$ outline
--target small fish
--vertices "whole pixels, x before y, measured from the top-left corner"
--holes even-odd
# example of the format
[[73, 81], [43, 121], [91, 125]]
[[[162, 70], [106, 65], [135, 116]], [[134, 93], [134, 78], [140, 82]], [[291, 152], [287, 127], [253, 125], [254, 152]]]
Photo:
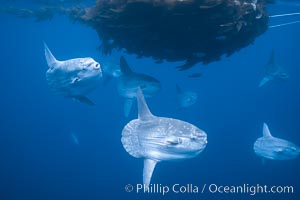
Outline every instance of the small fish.
[[121, 57], [120, 62], [121, 75], [118, 79], [118, 91], [121, 96], [125, 97], [124, 111], [124, 115], [127, 117], [130, 113], [131, 108], [134, 100], [136, 97], [137, 88], [141, 88], [146, 97], [151, 97], [158, 93], [161, 89], [161, 85], [159, 81], [153, 77], [150, 76], [145, 74], [136, 73], [131, 70], [124, 57]]
[[203, 74], [201, 73], [193, 73], [186, 76], [189, 78], [198, 78], [202, 77]]
[[76, 58], [68, 60], [62, 61], [58, 61], [53, 55], [46, 44], [44, 44], [46, 61], [49, 67], [46, 73], [46, 78], [49, 86], [54, 93], [65, 97], [74, 99], [88, 105], [95, 105], [92, 101], [85, 96], [95, 89], [99, 85], [102, 75], [102, 71], [100, 67], [100, 64], [93, 59], [88, 57], [86, 58]]
[[177, 83], [176, 85], [177, 97], [178, 103], [180, 108], [185, 108], [189, 107], [194, 104], [196, 103], [198, 96], [196, 92], [188, 91], [183, 91]]
[[263, 125], [263, 137], [258, 138], [255, 142], [253, 148], [255, 153], [259, 156], [263, 158], [265, 158], [273, 160], [286, 160], [295, 159], [300, 153], [300, 148], [291, 142], [290, 142], [286, 140], [274, 137], [271, 134], [267, 124], [265, 122]]
[[177, 160], [181, 160], [195, 157], [201, 153], [205, 148], [207, 144], [207, 136], [204, 131], [189, 123], [181, 120], [170, 118], [154, 116], [150, 111], [144, 97], [141, 89], [139, 88], [137, 92], [138, 112], [138, 118], [131, 121], [123, 128], [121, 141], [125, 150], [132, 156], [138, 158], [144, 158], [143, 182], [146, 188], [149, 186], [154, 169], [157, 163], [162, 161]]

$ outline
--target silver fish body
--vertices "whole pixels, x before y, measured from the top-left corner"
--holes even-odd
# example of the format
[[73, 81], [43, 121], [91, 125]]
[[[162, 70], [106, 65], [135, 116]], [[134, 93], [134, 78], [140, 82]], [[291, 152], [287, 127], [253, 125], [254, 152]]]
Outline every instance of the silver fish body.
[[266, 123], [264, 123], [263, 128], [263, 137], [258, 138], [255, 142], [253, 147], [254, 151], [258, 156], [269, 159], [274, 160], [288, 160], [297, 158], [300, 153], [300, 149], [298, 146], [291, 142], [283, 139], [277, 138], [272, 136]]
[[99, 63], [93, 59], [88, 57], [86, 58], [76, 58], [63, 61], [59, 61], [54, 57], [49, 49], [45, 43], [45, 54], [47, 62], [49, 67], [46, 73], [46, 79], [49, 86], [52, 91], [56, 94], [61, 95], [65, 97], [76, 99], [83, 103], [93, 105], [93, 103], [85, 96], [95, 89], [99, 85], [102, 75], [102, 71]]
[[143, 182], [146, 187], [149, 186], [154, 168], [158, 162], [170, 160], [181, 160], [195, 157], [203, 151], [207, 144], [207, 136], [204, 131], [189, 123], [181, 120], [170, 118], [153, 116], [146, 103], [141, 89], [138, 88], [137, 96], [138, 106], [138, 118], [131, 121], [123, 128], [121, 141], [125, 150], [132, 156], [138, 158], [144, 158]]

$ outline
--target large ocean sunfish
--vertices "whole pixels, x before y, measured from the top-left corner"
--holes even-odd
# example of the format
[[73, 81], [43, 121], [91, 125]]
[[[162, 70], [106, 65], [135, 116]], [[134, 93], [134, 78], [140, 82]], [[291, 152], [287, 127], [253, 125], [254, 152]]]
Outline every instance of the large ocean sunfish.
[[127, 117], [130, 113], [131, 108], [134, 100], [135, 100], [137, 91], [137, 88], [141, 88], [146, 98], [147, 97], [151, 97], [158, 93], [161, 89], [161, 85], [159, 81], [153, 77], [145, 74], [140, 73], [136, 73], [131, 70], [124, 57], [121, 57], [120, 62], [121, 75], [118, 79], [118, 91], [121, 96], [125, 97], [124, 111], [124, 115]]
[[176, 119], [163, 117], [154, 116], [150, 111], [146, 103], [141, 89], [138, 89], [137, 95], [138, 109], [138, 118], [131, 121], [123, 128], [121, 141], [126, 151], [132, 156], [138, 158], [144, 158], [143, 181], [145, 188], [149, 186], [154, 169], [157, 163], [161, 161], [174, 160], [179, 160], [193, 158], [203, 151], [207, 144], [207, 137], [206, 133], [190, 123]]
[[265, 158], [273, 160], [287, 160], [296, 158], [300, 153], [300, 148], [296, 145], [293, 143], [283, 139], [277, 138], [272, 136], [266, 123], [264, 123], [263, 126], [263, 137], [258, 138], [255, 142], [254, 145], [254, 152], [259, 156], [263, 158]]
[[53, 55], [46, 44], [44, 44], [46, 61], [49, 67], [46, 73], [46, 78], [49, 86], [54, 93], [65, 97], [74, 99], [79, 101], [88, 105], [95, 105], [86, 95], [95, 89], [99, 85], [102, 75], [102, 71], [99, 63], [93, 59], [89, 57], [83, 58], [76, 58], [63, 61], [57, 60]]

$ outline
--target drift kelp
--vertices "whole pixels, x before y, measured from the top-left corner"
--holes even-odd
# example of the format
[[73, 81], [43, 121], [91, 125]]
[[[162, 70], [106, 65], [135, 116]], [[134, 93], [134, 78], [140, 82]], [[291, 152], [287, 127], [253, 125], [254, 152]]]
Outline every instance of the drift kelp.
[[24, 9], [16, 9], [12, 7], [8, 7], [0, 8], [0, 12], [4, 12], [27, 18], [35, 18], [39, 21], [50, 19], [56, 14], [66, 14], [73, 19], [89, 26], [96, 30], [102, 42], [102, 52], [107, 55], [114, 49], [123, 49], [128, 53], [134, 54], [140, 57], [153, 57], [157, 62], [168, 61], [186, 61], [185, 64], [179, 67], [180, 70], [185, 70], [200, 62], [206, 64], [220, 59], [222, 55], [230, 55], [254, 42], [255, 38], [263, 33], [267, 30], [268, 16], [266, 9], [267, 0], [183, 0], [179, 1], [175, 0], [98, 0], [93, 6], [87, 7], [81, 4], [69, 6], [65, 5], [54, 5], [42, 7], [39, 9], [28, 8]]
[[158, 61], [166, 60], [169, 61], [187, 61], [180, 69], [187, 69], [199, 62], [207, 63], [218, 60], [223, 54], [230, 55], [236, 51], [251, 44], [257, 36], [258, 36], [266, 31], [268, 18], [265, 8], [265, 0], [192, 0], [182, 1], [170, 0], [166, 1], [152, 0], [102, 0], [97, 2], [94, 6], [83, 10], [75, 8], [68, 10], [69, 14], [76, 19], [94, 28], [98, 33], [103, 42], [101, 50], [105, 53], [109, 53], [115, 48], [120, 49], [124, 49], [129, 53], [133, 53], [140, 57], [152, 57]]

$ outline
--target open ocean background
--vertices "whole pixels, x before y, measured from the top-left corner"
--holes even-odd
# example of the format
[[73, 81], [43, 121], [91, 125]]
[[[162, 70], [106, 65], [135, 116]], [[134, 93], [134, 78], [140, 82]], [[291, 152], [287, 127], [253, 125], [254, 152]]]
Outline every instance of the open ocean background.
[[[177, 118], [187, 121], [206, 131], [208, 138], [208, 146], [197, 158], [176, 162], [163, 162], [157, 165], [151, 182], [170, 186], [176, 183], [183, 185], [190, 184], [201, 186], [205, 184], [232, 185], [290, 185], [294, 187], [294, 194], [260, 194], [253, 196], [246, 194], [211, 194], [207, 192], [203, 194], [145, 194], [127, 193], [124, 189], [125, 185], [142, 183], [143, 160], [131, 157], [124, 149], [121, 143], [121, 131], [126, 124], [137, 116], [136, 104], [128, 119], [123, 116], [124, 99], [117, 94], [116, 79], [106, 85], [100, 85], [89, 97], [96, 103], [96, 107], [90, 107], [62, 97], [53, 95], [47, 85], [45, 74], [47, 67], [44, 55], [43, 40], [47, 43], [56, 58], [62, 60], [78, 57], [92, 57], [101, 64], [102, 60], [98, 47], [100, 42], [96, 32], [87, 26], [72, 22], [65, 16], [56, 16], [50, 21], [37, 23], [32, 19], [21, 19], [10, 15], [0, 14], [0, 130], [0, 200], [63, 200], [144, 199], [266, 199], [300, 200], [300, 158], [288, 161], [268, 161], [263, 165], [260, 158], [253, 153], [253, 142], [262, 135], [262, 123], [267, 122], [274, 136], [287, 139], [300, 146], [300, 50], [300, 24], [271, 29], [257, 39], [254, 44], [247, 47], [230, 57], [204, 66], [199, 64], [189, 71], [178, 72], [175, 68], [178, 63], [155, 64], [152, 59], [136, 59], [134, 55], [124, 55], [134, 71], [152, 75], [161, 81], [162, 89], [158, 95], [147, 100], [149, 108], [155, 115]], [[285, 68], [291, 78], [285, 83], [269, 83], [258, 89], [259, 81], [263, 78], [264, 67], [273, 48], [275, 50], [276, 62]], [[175, 83], [186, 89], [198, 92], [198, 100], [196, 104], [184, 110], [177, 110]], [[294, 12], [299, 11], [300, 7], [279, 7], [271, 6], [270, 14]], [[296, 16], [278, 19], [270, 19], [270, 25], [296, 20]], [[203, 76], [197, 79], [191, 79], [186, 76], [194, 72], [201, 72]], [[76, 134], [80, 142], [77, 146], [71, 139], [71, 133]]]

